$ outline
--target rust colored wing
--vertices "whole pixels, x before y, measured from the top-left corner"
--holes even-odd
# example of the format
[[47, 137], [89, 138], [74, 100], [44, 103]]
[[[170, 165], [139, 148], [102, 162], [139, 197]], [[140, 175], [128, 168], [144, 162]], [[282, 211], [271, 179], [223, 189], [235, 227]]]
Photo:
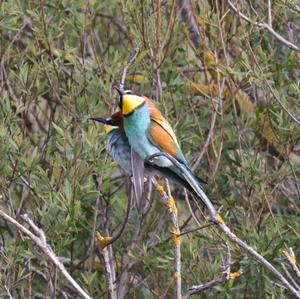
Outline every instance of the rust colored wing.
[[163, 151], [171, 155], [177, 159], [181, 162], [185, 164], [187, 164], [187, 163], [178, 145], [177, 140], [173, 138], [171, 134], [159, 123], [155, 122], [157, 121], [152, 120], [148, 130], [149, 137], [153, 144], [157, 146]]
[[151, 122], [149, 129], [149, 136], [152, 142], [163, 150], [179, 160], [180, 161], [187, 165], [187, 162], [181, 151], [180, 147], [175, 134], [172, 128], [169, 123], [166, 119], [155, 106], [149, 98], [145, 97], [146, 102], [150, 110]]
[[145, 97], [146, 102], [149, 108], [150, 112], [151, 119], [162, 127], [169, 135], [173, 140], [179, 150], [180, 148], [180, 147], [175, 134], [169, 123], [166, 119], [154, 105], [152, 101], [149, 98]]

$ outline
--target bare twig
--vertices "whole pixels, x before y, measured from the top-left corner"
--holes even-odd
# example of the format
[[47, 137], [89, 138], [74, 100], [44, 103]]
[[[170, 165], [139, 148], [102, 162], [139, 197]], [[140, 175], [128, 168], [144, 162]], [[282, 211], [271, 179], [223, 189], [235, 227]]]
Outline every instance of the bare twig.
[[10, 288], [9, 287], [5, 285], [5, 287], [7, 294], [9, 298], [9, 299], [13, 299], [13, 296], [11, 295]]
[[178, 212], [175, 201], [171, 194], [169, 183], [167, 179], [165, 179], [167, 188], [167, 194], [168, 198], [167, 205], [169, 212], [171, 215], [172, 222], [173, 226], [173, 232], [172, 240], [174, 244], [174, 277], [176, 285], [176, 294], [175, 298], [180, 299], [182, 298], [181, 292], [182, 292], [181, 266], [181, 250], [180, 245], [181, 247], [180, 227], [178, 217]]
[[252, 23], [257, 26], [261, 28], [265, 29], [273, 36], [279, 41], [286, 46], [295, 51], [300, 52], [300, 48], [298, 46], [287, 40], [275, 31], [272, 26], [271, 21], [270, 4], [268, 7], [269, 15], [268, 24], [263, 22], [254, 22], [248, 17], [239, 11], [237, 7], [229, 0], [227, 0], [227, 2], [232, 10], [237, 14], [243, 19], [250, 23]]
[[199, 227], [201, 227], [201, 225], [194, 212], [191, 206], [187, 190], [185, 188], [184, 190], [185, 200], [188, 206], [189, 210], [190, 213], [192, 217], [198, 226]]
[[117, 234], [114, 234], [116, 235], [110, 238], [112, 239], [108, 242], [107, 246], [112, 244], [119, 239], [123, 232], [128, 222], [130, 210], [131, 208], [131, 193], [128, 197], [127, 207], [126, 212], [125, 218], [120, 229]]
[[152, 181], [155, 187], [155, 189], [160, 195], [163, 202], [166, 206], [171, 217], [172, 223], [172, 239], [174, 246], [174, 277], [176, 288], [176, 294], [175, 298], [180, 299], [182, 298], [181, 292], [182, 292], [181, 268], [181, 246], [180, 227], [178, 219], [178, 212], [175, 201], [171, 193], [169, 183], [166, 178], [167, 193], [164, 189], [163, 186], [159, 184], [153, 177]]
[[47, 244], [45, 235], [42, 229], [38, 228], [28, 216], [27, 214], [20, 216], [27, 222], [34, 232], [33, 233], [14, 219], [5, 213], [4, 211], [0, 210], [0, 216], [11, 224], [15, 225], [18, 230], [29, 237], [49, 258], [62, 273], [68, 281], [81, 296], [83, 298], [88, 299], [92, 299], [77, 283], [67, 271], [64, 266], [59, 260], [59, 258], [55, 254], [51, 247]]
[[218, 224], [219, 227], [232, 242], [236, 244], [245, 251], [249, 254], [253, 256], [257, 261], [263, 265], [277, 277], [282, 283], [295, 297], [300, 299], [300, 292], [268, 261], [254, 249], [250, 246], [244, 241], [238, 238], [230, 229], [225, 223], [214, 207], [205, 193], [199, 186], [194, 176], [178, 161], [172, 156], [166, 153], [162, 152], [161, 153], [157, 153], [145, 159], [145, 163], [151, 163], [152, 159], [156, 157], [163, 156], [170, 160], [181, 172], [185, 178], [189, 181], [195, 191], [199, 194], [200, 198], [206, 206], [210, 214], [211, 219], [214, 223]]
[[300, 291], [300, 287], [295, 280], [291, 274], [288, 270], [284, 263], [281, 263], [281, 265], [286, 275], [290, 280], [294, 286], [294, 287]]
[[128, 68], [133, 63], [137, 56], [140, 50], [138, 46], [134, 49], [134, 51], [130, 57], [128, 61], [125, 62], [124, 68], [121, 73], [121, 77], [119, 87], [122, 90], [124, 90], [125, 80]]
[[219, 107], [221, 104], [222, 98], [221, 100], [221, 95], [223, 92], [225, 84], [225, 79], [223, 79], [222, 82], [219, 92], [217, 104], [213, 107], [213, 110], [211, 118], [211, 122], [209, 132], [204, 145], [203, 146], [197, 158], [197, 159], [192, 167], [193, 172], [198, 166], [200, 162], [210, 143], [214, 130], [216, 119]]
[[[95, 205], [95, 209], [93, 217], [93, 222], [92, 231], [91, 235], [89, 248], [88, 251], [89, 256], [90, 254], [89, 265], [89, 272], [93, 271], [92, 270], [94, 259], [94, 254], [95, 243], [96, 231], [98, 216], [99, 210], [100, 198], [101, 197], [97, 196]], [[103, 177], [104, 173], [102, 172], [98, 182], [97, 176], [94, 174], [92, 177], [94, 181], [97, 190], [101, 189], [98, 187], [102, 185]], [[107, 153], [106, 156], [104, 160], [105, 161], [107, 157]]]
[[113, 267], [115, 266], [112, 263], [112, 259], [110, 255], [109, 248], [112, 246], [107, 246], [107, 244], [103, 244], [103, 239], [104, 239], [98, 232], [97, 237], [97, 239], [101, 248], [101, 253], [103, 257], [104, 261], [106, 279], [108, 284], [108, 288], [110, 296], [110, 299], [117, 299], [117, 295], [116, 288], [114, 271]]
[[[116, 285], [115, 283], [116, 279], [115, 270], [115, 265], [113, 251], [112, 246], [108, 246], [112, 239], [109, 235], [109, 227], [108, 210], [107, 206], [103, 206], [104, 212], [103, 228], [107, 236], [103, 237], [98, 231], [96, 236], [100, 249], [100, 253], [104, 261], [105, 274], [108, 287], [109, 294], [111, 299], [117, 299]], [[96, 230], [96, 222], [98, 213], [95, 213], [94, 218], [94, 227]], [[99, 186], [96, 176], [93, 176], [97, 190]], [[100, 203], [100, 199], [98, 196], [98, 204]], [[101, 180], [102, 182], [102, 175]]]
[[232, 262], [231, 257], [231, 253], [230, 248], [227, 243], [225, 243], [227, 250], [227, 258], [226, 262], [224, 266], [224, 269], [220, 277], [211, 280], [205, 283], [200, 285], [196, 285], [189, 287], [189, 288], [186, 294], [184, 295], [183, 299], [189, 299], [191, 295], [197, 294], [198, 293], [204, 290], [212, 287], [217, 284], [224, 282], [230, 279], [231, 278], [239, 276], [242, 272], [240, 271], [231, 274], [230, 271]]
[[268, 24], [271, 28], [272, 26], [272, 13], [271, 0], [268, 0]]

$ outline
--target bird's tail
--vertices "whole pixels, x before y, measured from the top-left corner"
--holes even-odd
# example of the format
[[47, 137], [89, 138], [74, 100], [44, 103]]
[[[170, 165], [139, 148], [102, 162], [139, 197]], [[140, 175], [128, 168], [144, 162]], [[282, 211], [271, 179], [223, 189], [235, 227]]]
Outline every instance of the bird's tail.
[[[205, 192], [205, 186], [206, 182], [195, 176], [189, 168], [182, 164], [190, 175], [187, 177], [181, 172], [178, 171], [177, 167], [170, 167], [172, 168], [165, 167], [161, 167], [154, 164], [148, 164], [146, 165], [145, 165], [148, 170], [153, 171], [157, 171], [162, 174], [166, 177], [174, 181], [178, 184], [184, 187], [196, 197], [203, 201], [202, 196], [203, 198], [203, 195], [199, 193], [198, 187], [201, 191]], [[194, 179], [194, 182], [191, 182], [190, 176]], [[194, 188], [196, 183], [198, 188]]]
[[215, 209], [212, 203], [212, 198], [208, 197], [203, 187], [202, 181], [196, 176], [192, 173], [192, 171], [188, 167], [184, 165], [185, 171], [181, 170], [181, 174], [182, 178], [189, 187], [187, 187], [197, 198], [201, 200], [206, 207], [207, 208], [211, 211], [215, 211]]

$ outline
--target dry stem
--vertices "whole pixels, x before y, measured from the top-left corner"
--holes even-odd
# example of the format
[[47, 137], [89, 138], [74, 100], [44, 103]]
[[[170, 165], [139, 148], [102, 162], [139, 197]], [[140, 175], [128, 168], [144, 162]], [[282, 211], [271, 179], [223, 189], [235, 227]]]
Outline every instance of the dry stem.
[[0, 210], [0, 216], [7, 221], [12, 224], [21, 232], [29, 237], [49, 258], [62, 273], [69, 282], [74, 288], [80, 294], [82, 298], [88, 299], [92, 299], [77, 283], [68, 272], [58, 258], [52, 249], [47, 243], [45, 234], [42, 229], [38, 228], [28, 216], [27, 214], [24, 214], [20, 217], [25, 220], [29, 225], [34, 232], [33, 233], [14, 219], [5, 213], [4, 211]]
[[176, 293], [175, 298], [180, 299], [182, 298], [182, 293], [181, 295], [182, 290], [181, 267], [181, 246], [180, 227], [178, 219], [178, 211], [173, 197], [171, 194], [168, 181], [166, 178], [167, 193], [162, 186], [157, 183], [153, 178], [152, 180], [154, 183], [156, 191], [160, 194], [163, 202], [167, 207], [172, 221], [172, 239], [174, 246], [174, 277], [176, 289]]

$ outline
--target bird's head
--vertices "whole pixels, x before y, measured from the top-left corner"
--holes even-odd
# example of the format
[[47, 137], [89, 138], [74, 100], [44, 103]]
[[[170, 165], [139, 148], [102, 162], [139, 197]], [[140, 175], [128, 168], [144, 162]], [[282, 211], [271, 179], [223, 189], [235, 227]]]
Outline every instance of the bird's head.
[[119, 108], [121, 109], [123, 116], [125, 116], [125, 117], [131, 114], [137, 109], [145, 103], [145, 98], [132, 93], [132, 91], [130, 90], [121, 90], [118, 88], [116, 88], [120, 96]]

